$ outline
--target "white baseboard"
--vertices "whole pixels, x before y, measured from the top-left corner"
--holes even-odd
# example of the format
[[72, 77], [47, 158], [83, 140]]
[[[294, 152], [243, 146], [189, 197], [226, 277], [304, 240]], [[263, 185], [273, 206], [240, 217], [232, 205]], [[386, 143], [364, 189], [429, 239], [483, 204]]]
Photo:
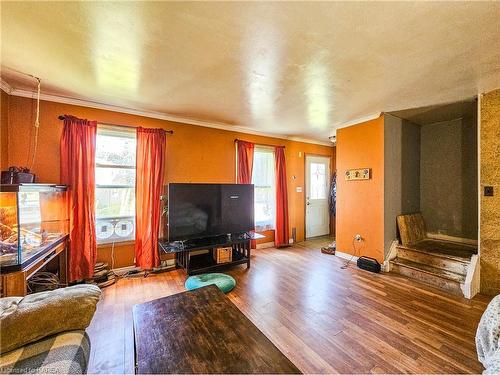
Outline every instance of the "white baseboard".
[[341, 252], [336, 250], [335, 252], [335, 256], [348, 260], [356, 261], [360, 258], [357, 256], [355, 256], [347, 253]]
[[261, 243], [256, 245], [257, 250], [258, 249], [262, 249], [271, 248], [275, 247], [275, 246], [274, 242], [268, 242], [264, 243]]
[[391, 265], [390, 261], [396, 258], [397, 256], [397, 246], [399, 242], [397, 240], [393, 240], [386, 258], [381, 266], [381, 270], [384, 272], [390, 272], [391, 270]]
[[480, 286], [480, 267], [479, 258], [477, 254], [472, 255], [470, 263], [468, 267], [466, 278], [463, 284], [461, 284], [461, 288], [465, 298], [470, 299], [474, 297], [479, 292]]

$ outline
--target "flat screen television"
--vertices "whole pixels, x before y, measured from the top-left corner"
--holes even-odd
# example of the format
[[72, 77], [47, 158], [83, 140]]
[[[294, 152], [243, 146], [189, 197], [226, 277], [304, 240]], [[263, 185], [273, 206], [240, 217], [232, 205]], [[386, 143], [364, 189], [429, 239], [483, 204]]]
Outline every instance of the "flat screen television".
[[254, 186], [250, 184], [226, 184], [170, 183], [168, 187], [168, 209], [169, 241], [178, 241], [246, 232], [254, 229]]

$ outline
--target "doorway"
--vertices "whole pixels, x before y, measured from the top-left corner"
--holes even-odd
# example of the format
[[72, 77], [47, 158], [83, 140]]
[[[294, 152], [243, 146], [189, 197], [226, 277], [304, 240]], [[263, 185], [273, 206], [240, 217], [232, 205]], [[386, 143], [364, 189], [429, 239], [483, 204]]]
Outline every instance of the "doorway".
[[307, 155], [305, 156], [306, 166], [306, 191], [305, 208], [306, 230], [306, 238], [328, 235], [330, 231], [329, 192], [330, 182], [330, 157]]

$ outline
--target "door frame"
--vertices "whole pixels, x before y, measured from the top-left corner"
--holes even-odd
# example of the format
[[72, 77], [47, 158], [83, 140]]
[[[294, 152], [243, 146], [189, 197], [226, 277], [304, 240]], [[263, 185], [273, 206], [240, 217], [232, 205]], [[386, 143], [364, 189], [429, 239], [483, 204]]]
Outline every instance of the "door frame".
[[[311, 153], [304, 153], [304, 161], [303, 165], [304, 169], [304, 186], [303, 190], [304, 194], [303, 211], [304, 209], [304, 240], [308, 240], [307, 231], [307, 177], [308, 179], [307, 172], [307, 157], [319, 157], [324, 158], [329, 160], [328, 186], [330, 187], [332, 174], [332, 156], [328, 156], [323, 154]], [[331, 232], [331, 216], [329, 213], [329, 231], [328, 236]], [[311, 238], [323, 237], [321, 235], [316, 237], [308, 237]]]

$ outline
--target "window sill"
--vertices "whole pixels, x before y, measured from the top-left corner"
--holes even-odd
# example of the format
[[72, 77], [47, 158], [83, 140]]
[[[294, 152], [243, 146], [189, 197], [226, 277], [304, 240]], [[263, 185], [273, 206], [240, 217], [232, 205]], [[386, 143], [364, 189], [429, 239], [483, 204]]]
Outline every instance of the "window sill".
[[255, 228], [255, 232], [260, 233], [269, 231], [273, 231], [276, 229], [273, 227], [260, 227], [256, 226]]
[[126, 240], [122, 241], [119, 241], [102, 243], [98, 243], [97, 245], [97, 249], [104, 248], [108, 248], [113, 246], [113, 242], [115, 247], [120, 247], [124, 246], [133, 245], [135, 244], [135, 240]]

